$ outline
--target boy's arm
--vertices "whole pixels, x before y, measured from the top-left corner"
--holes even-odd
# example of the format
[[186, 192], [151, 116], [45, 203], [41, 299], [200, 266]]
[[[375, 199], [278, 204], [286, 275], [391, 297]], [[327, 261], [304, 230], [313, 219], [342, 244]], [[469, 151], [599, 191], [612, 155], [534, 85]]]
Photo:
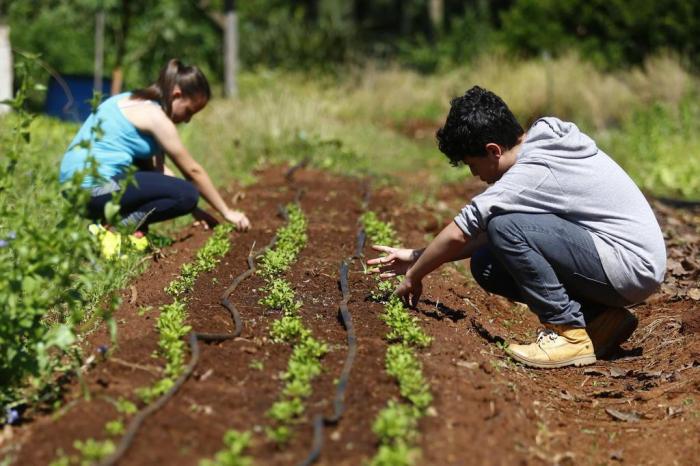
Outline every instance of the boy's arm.
[[481, 233], [475, 237], [471, 237], [462, 251], [455, 257], [450, 261], [457, 261], [466, 259], [471, 258], [474, 252], [478, 249], [482, 248], [488, 244], [488, 238], [485, 233]]
[[[478, 236], [469, 238], [466, 244], [461, 251], [460, 251], [453, 257], [444, 262], [453, 262], [471, 258], [475, 251], [487, 245], [488, 243], [488, 239], [486, 234], [479, 234]], [[414, 258], [415, 263], [426, 250], [426, 248], [413, 250]]]
[[[375, 265], [379, 267], [369, 269], [369, 273], [379, 273], [381, 278], [389, 278], [405, 274], [416, 262], [427, 248], [415, 249], [407, 249], [397, 248], [381, 245], [374, 245], [373, 249], [384, 253], [387, 255], [367, 260], [367, 265]], [[470, 258], [476, 250], [486, 245], [488, 241], [485, 234], [480, 234], [474, 238], [470, 239], [464, 248], [446, 262], [457, 261]]]

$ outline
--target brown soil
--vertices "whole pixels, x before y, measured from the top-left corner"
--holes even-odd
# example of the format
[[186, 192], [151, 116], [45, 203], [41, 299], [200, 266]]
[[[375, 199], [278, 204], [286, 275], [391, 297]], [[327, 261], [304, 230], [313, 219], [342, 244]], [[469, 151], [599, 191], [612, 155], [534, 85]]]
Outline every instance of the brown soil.
[[[633, 310], [640, 319], [640, 327], [617, 357], [588, 367], [547, 371], [526, 369], [507, 360], [498, 344], [501, 340], [532, 341], [538, 322], [526, 308], [482, 291], [469, 279], [468, 264], [444, 267], [426, 279], [423, 299], [415, 314], [435, 342], [420, 354], [435, 398], [430, 415], [421, 420], [421, 465], [467, 464], [694, 464], [700, 456], [700, 306], [691, 297], [693, 267], [668, 272], [672, 286]], [[324, 373], [316, 379], [306, 413], [296, 427], [293, 441], [281, 450], [266, 440], [263, 430], [270, 423], [264, 414], [278, 396], [283, 383], [279, 378], [289, 357], [290, 347], [268, 341], [269, 325], [277, 316], [259, 306], [261, 280], [254, 276], [240, 285], [232, 299], [241, 311], [245, 327], [241, 338], [214, 345], [201, 344], [202, 356], [194, 375], [167, 405], [146, 421], [120, 465], [192, 465], [222, 448], [222, 434], [229, 428], [256, 432], [250, 454], [257, 464], [296, 464], [305, 458], [311, 444], [311, 417], [320, 412], [331, 414], [335, 383], [347, 353], [346, 334], [338, 315], [338, 270], [340, 262], [353, 253], [364, 183], [302, 169], [291, 186], [278, 168], [261, 173], [259, 183], [247, 189], [239, 207], [249, 212], [254, 227], [249, 233], [234, 235], [231, 250], [215, 271], [200, 276], [188, 302], [189, 322], [197, 331], [231, 331], [232, 325], [218, 298], [234, 277], [246, 269], [245, 259], [252, 246], [265, 245], [283, 221], [276, 216], [277, 205], [292, 200], [297, 186], [306, 190], [300, 204], [309, 218], [309, 242], [287, 276], [304, 304], [301, 315], [316, 337], [326, 341], [332, 349], [323, 361]], [[13, 440], [20, 446], [14, 464], [48, 464], [60, 449], [71, 453], [74, 439], [105, 438], [104, 424], [118, 415], [109, 400], [122, 396], [134, 400], [133, 389], [156, 381], [163, 361], [151, 357], [156, 346], [155, 311], [139, 316], [136, 309], [150, 304], [154, 309], [169, 300], [162, 290], [209, 234], [192, 229], [139, 279], [124, 294], [125, 303], [118, 312], [119, 344], [109, 359], [99, 361], [85, 377], [93, 399], [83, 399], [77, 386], [70, 392], [60, 416], [36, 415], [32, 421], [12, 430]], [[399, 396], [395, 383], [384, 371], [386, 325], [378, 318], [382, 306], [365, 299], [375, 282], [364, 274], [360, 260], [351, 265], [349, 306], [358, 339], [358, 351], [346, 395], [347, 411], [337, 426], [325, 430], [325, 446], [318, 465], [361, 464], [376, 452], [376, 439], [370, 428], [373, 418], [389, 399]], [[407, 246], [421, 246], [449, 217], [448, 213], [477, 193], [480, 184], [445, 187], [436, 206], [408, 207], [396, 191], [384, 188], [373, 192], [369, 207], [394, 222]], [[671, 258], [675, 250], [698, 251], [700, 220], [697, 214], [656, 205], [668, 242]], [[106, 333], [90, 336], [89, 348], [109, 341]]]

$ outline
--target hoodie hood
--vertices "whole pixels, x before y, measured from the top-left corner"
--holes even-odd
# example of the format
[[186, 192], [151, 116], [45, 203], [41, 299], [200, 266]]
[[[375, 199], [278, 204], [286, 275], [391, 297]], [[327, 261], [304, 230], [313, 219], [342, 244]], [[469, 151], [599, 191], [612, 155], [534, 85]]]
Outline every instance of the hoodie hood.
[[528, 131], [520, 153], [522, 156], [539, 155], [544, 155], [558, 158], [577, 159], [591, 157], [597, 153], [598, 149], [594, 141], [588, 136], [581, 132], [575, 124], [570, 122], [565, 122], [553, 117], [537, 119]]

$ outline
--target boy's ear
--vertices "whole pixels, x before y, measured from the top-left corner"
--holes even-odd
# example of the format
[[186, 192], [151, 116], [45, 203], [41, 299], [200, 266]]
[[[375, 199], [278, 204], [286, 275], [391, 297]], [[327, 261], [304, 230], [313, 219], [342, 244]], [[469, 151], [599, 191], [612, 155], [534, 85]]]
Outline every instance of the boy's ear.
[[485, 147], [486, 149], [487, 156], [498, 158], [503, 154], [503, 150], [500, 145], [499, 145], [495, 143], [487, 143]]

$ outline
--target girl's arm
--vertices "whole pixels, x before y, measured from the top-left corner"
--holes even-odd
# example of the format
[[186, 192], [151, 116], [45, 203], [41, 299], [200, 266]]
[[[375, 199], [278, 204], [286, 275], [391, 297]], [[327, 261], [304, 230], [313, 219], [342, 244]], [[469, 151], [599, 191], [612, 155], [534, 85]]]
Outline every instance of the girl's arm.
[[230, 209], [214, 186], [209, 176], [201, 165], [195, 161], [182, 142], [180, 138], [174, 123], [170, 120], [160, 108], [154, 106], [148, 110], [150, 115], [145, 124], [147, 130], [151, 132], [169, 157], [187, 179], [193, 182], [204, 199], [228, 221], [234, 224], [241, 229], [247, 230], [250, 224], [246, 216], [240, 212]]

